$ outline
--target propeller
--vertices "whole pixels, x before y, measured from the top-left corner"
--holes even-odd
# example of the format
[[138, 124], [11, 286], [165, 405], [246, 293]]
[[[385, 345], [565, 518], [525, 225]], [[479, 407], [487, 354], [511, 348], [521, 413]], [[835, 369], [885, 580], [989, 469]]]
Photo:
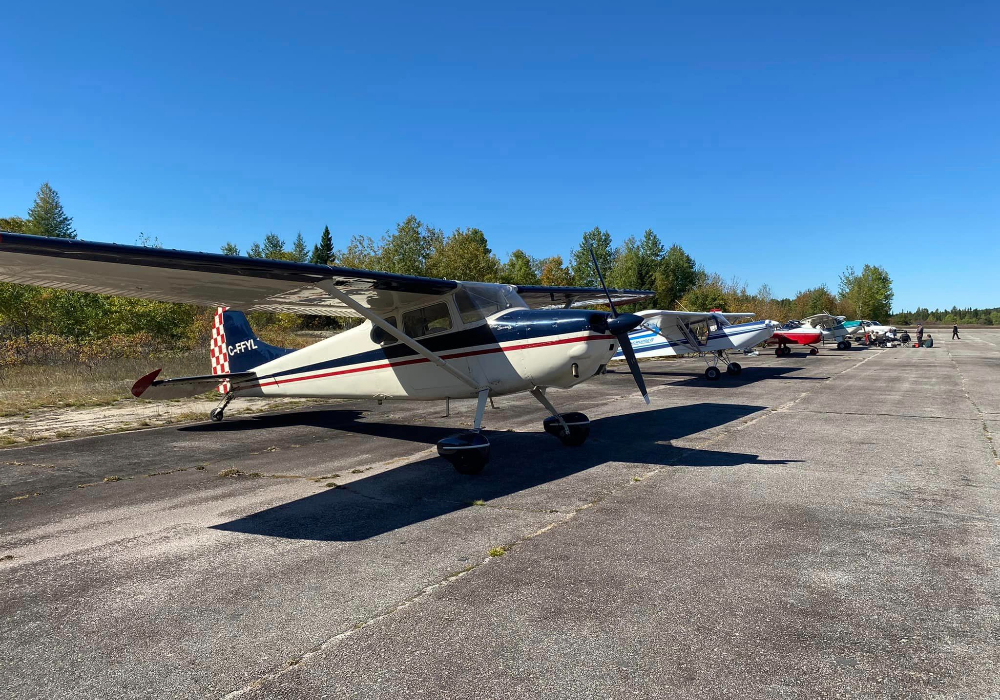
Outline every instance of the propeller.
[[629, 337], [629, 332], [643, 323], [645, 319], [635, 314], [626, 313], [619, 315], [605, 281], [592, 246], [590, 248], [590, 255], [602, 287], [607, 297], [611, 312], [611, 318], [607, 320], [607, 328], [617, 339], [638, 388], [646, 404], [650, 404], [647, 390], [633, 349]]

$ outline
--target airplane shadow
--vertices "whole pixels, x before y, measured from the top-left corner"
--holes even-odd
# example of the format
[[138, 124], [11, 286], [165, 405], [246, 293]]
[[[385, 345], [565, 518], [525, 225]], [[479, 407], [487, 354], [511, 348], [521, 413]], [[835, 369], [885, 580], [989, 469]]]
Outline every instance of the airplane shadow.
[[[731, 377], [722, 370], [722, 375], [719, 380], [711, 381], [705, 377], [704, 370], [698, 371], [681, 370], [677, 371], [649, 371], [643, 370], [643, 376], [669, 377], [686, 377], [688, 378], [674, 383], [673, 386], [688, 386], [695, 385], [700, 387], [721, 388], [735, 384], [744, 385], [770, 379], [817, 380], [825, 380], [829, 377], [793, 376], [788, 375], [805, 368], [797, 366], [767, 366], [765, 367], [744, 367], [743, 371], [738, 377]], [[623, 370], [608, 370], [608, 373], [623, 374]]]
[[[580, 448], [564, 448], [558, 440], [540, 433], [486, 432], [492, 443], [492, 460], [483, 473], [474, 477], [458, 475], [445, 460], [435, 457], [410, 463], [331, 489], [215, 526], [218, 530], [282, 538], [327, 541], [360, 541], [470, 507], [475, 500], [491, 501], [568, 477], [610, 462], [639, 463], [648, 465], [703, 468], [786, 463], [793, 460], [760, 460], [757, 455], [674, 447], [668, 442], [754, 414], [765, 407], [733, 404], [700, 403], [593, 420], [590, 439]], [[431, 443], [456, 429], [345, 421], [330, 422], [329, 414], [337, 411], [315, 411], [267, 417], [263, 426], [304, 421], [345, 431]], [[622, 470], [622, 477], [633, 472]]]

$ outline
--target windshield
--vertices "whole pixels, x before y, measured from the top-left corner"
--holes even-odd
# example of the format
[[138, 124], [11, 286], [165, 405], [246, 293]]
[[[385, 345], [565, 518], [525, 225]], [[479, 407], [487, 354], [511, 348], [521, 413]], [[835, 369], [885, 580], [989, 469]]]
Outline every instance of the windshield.
[[527, 306], [517, 293], [513, 285], [462, 282], [454, 295], [463, 323], [472, 323], [507, 309]]

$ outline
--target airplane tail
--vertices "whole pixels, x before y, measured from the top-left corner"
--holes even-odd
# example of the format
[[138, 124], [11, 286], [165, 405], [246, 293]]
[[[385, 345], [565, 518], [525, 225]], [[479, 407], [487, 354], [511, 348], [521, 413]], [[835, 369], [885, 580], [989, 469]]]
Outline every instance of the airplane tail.
[[[246, 372], [272, 360], [294, 351], [270, 345], [259, 339], [253, 332], [245, 315], [239, 311], [231, 311], [226, 307], [217, 307], [212, 330], [210, 350], [212, 375]], [[219, 386], [220, 393], [226, 393], [231, 389], [227, 380]]]

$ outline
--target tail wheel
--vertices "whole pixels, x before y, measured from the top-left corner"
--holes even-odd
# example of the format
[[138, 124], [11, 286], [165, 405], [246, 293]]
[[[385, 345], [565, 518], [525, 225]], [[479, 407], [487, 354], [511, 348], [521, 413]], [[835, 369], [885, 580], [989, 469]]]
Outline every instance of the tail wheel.
[[210, 412], [210, 417], [211, 421], [216, 422], [221, 422], [224, 417], [224, 409], [216, 407], [218, 408], [213, 408]]
[[720, 370], [716, 367], [708, 367], [705, 372], [706, 377], [709, 381], [713, 381], [718, 380], [721, 375]]

